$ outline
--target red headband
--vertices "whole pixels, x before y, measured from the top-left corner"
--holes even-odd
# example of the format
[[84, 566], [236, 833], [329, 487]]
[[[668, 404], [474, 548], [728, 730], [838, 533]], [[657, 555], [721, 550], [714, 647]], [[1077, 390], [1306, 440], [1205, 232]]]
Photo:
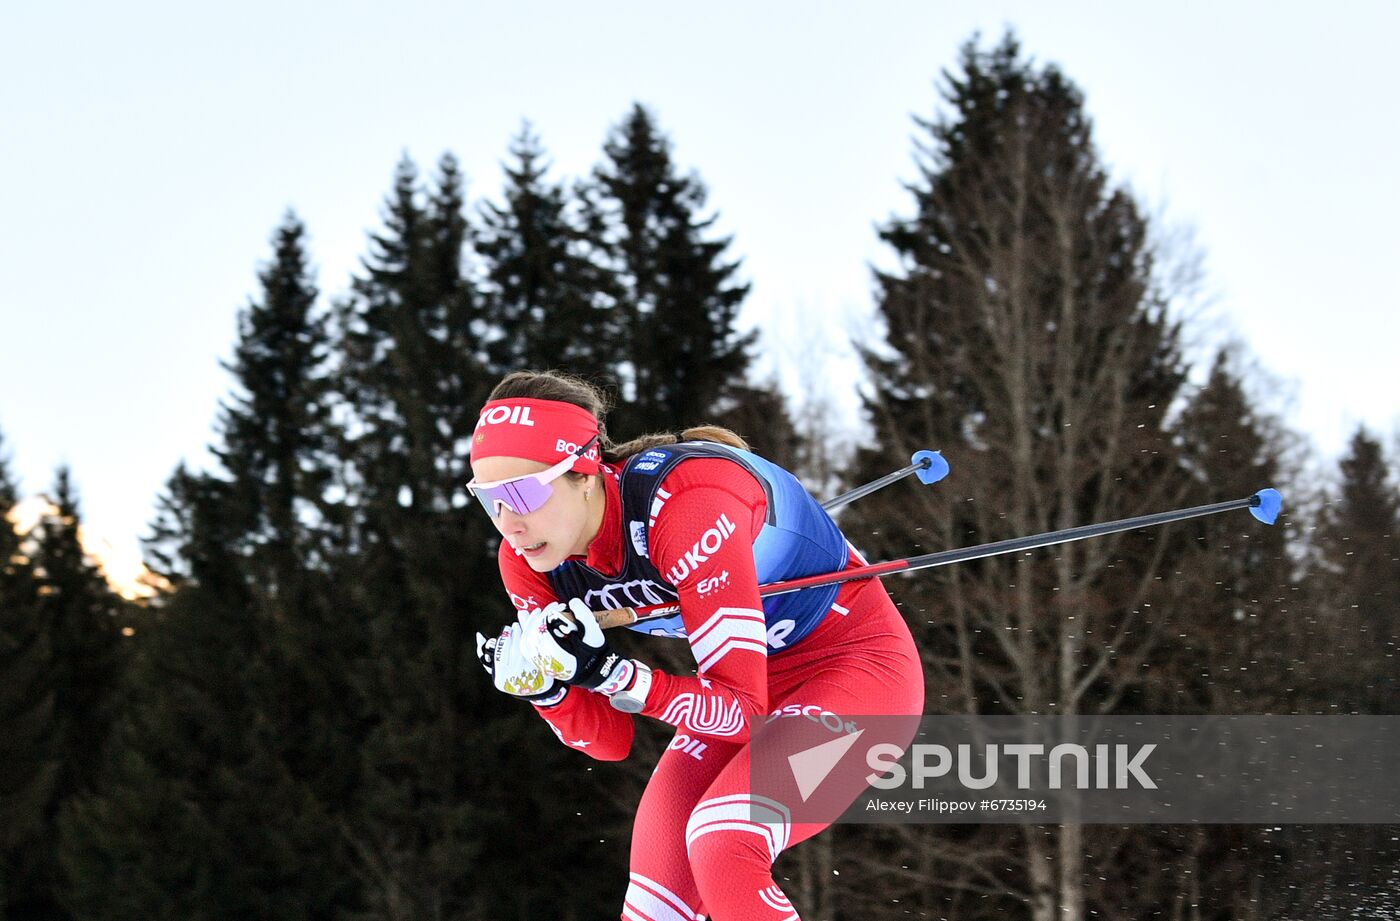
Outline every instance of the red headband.
[[[559, 401], [528, 398], [512, 398], [490, 401], [482, 408], [472, 441], [471, 456], [473, 460], [495, 456], [519, 457], [552, 465], [576, 451], [599, 433], [597, 420], [592, 413], [576, 405]], [[584, 474], [593, 474], [599, 471], [600, 453], [596, 444], [576, 460], [572, 470]]]

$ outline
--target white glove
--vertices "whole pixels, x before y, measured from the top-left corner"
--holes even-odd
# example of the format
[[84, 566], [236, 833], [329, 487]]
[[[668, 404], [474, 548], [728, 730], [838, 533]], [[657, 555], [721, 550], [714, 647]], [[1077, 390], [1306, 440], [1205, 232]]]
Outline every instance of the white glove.
[[498, 637], [488, 639], [478, 632], [476, 636], [478, 659], [491, 677], [496, 688], [511, 695], [543, 705], [555, 703], [564, 696], [568, 687], [559, 685], [550, 676], [543, 674], [525, 654], [522, 647], [523, 630], [519, 623], [506, 625]]
[[612, 648], [595, 616], [582, 599], [573, 598], [567, 607], [559, 601], [521, 614], [519, 618], [523, 633], [524, 653], [542, 673], [563, 682], [610, 694], [627, 684], [632, 677], [634, 662], [623, 657]]

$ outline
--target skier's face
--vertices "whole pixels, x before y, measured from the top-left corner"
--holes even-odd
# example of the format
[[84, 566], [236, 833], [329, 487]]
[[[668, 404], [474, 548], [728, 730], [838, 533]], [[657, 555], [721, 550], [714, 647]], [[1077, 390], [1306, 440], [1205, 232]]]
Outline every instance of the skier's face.
[[[586, 554], [588, 545], [595, 535], [601, 516], [592, 514], [593, 509], [599, 506], [601, 498], [596, 476], [582, 477], [564, 475], [552, 481], [553, 492], [541, 506], [528, 514], [519, 514], [502, 505], [492, 521], [505, 540], [511, 544], [535, 571], [546, 572], [555, 568], [571, 555]], [[496, 456], [481, 459], [471, 465], [475, 479], [485, 483], [546, 471], [550, 465], [522, 458]]]

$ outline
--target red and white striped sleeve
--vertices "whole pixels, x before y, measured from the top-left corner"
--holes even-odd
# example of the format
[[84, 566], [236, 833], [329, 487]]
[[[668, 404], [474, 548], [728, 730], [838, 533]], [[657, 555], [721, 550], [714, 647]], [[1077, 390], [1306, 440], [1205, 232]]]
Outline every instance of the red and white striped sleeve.
[[[598, 760], [615, 761], [624, 759], [630, 751], [635, 729], [631, 716], [613, 708], [605, 696], [582, 688], [568, 688], [562, 699], [553, 704], [533, 706], [561, 742]], [[528, 611], [558, 600], [547, 577], [534, 571], [504, 539], [497, 559], [503, 582], [517, 611]]]
[[694, 459], [676, 467], [665, 479], [665, 498], [650, 529], [648, 544], [652, 561], [679, 593], [681, 613], [698, 670], [696, 677], [672, 675], [656, 669], [643, 713], [674, 725], [690, 734], [744, 742], [748, 736], [747, 718], [767, 712], [767, 658], [766, 625], [758, 589], [752, 544], [763, 524], [768, 503], [761, 485], [737, 463], [718, 459]]

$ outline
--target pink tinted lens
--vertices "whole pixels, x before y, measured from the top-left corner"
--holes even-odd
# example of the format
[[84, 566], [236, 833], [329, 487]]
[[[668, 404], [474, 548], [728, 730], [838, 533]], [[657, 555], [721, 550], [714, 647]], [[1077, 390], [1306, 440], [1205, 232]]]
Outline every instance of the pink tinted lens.
[[530, 476], [492, 487], [474, 489], [478, 499], [492, 517], [497, 517], [497, 503], [500, 502], [517, 514], [523, 515], [537, 510], [552, 495], [552, 485], [540, 482], [536, 477]]

